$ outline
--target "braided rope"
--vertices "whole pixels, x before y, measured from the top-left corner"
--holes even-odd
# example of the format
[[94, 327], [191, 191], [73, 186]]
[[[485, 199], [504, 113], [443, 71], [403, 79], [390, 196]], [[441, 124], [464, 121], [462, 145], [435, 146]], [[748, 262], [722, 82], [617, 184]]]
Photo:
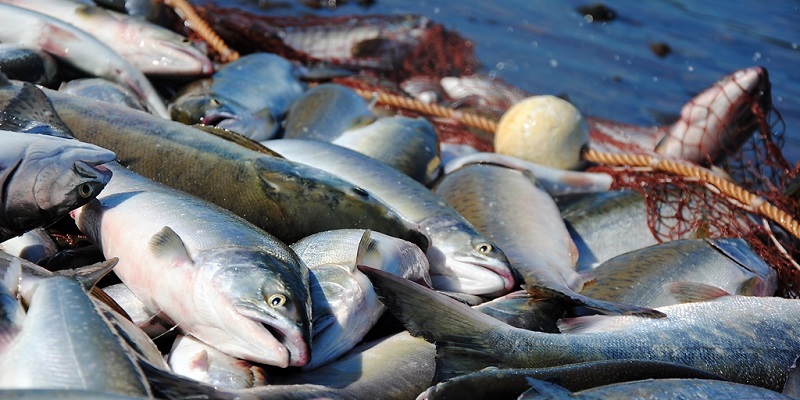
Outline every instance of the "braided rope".
[[584, 152], [583, 157], [588, 161], [605, 164], [614, 165], [640, 167], [645, 167], [678, 175], [689, 178], [693, 178], [716, 189], [721, 194], [734, 201], [737, 206], [752, 212], [757, 213], [768, 218], [782, 227], [796, 237], [800, 239], [800, 224], [788, 213], [773, 205], [763, 198], [750, 192], [730, 181], [715, 175], [708, 170], [685, 161], [656, 158], [651, 156], [628, 154], [616, 154], [600, 152], [592, 148]]
[[238, 52], [228, 47], [222, 38], [218, 36], [214, 30], [199, 16], [192, 5], [187, 0], [163, 0], [165, 4], [174, 10], [187, 22], [189, 27], [191, 28], [219, 54], [222, 61], [226, 63], [238, 59], [240, 56]]
[[375, 99], [378, 103], [408, 110], [415, 111], [431, 116], [454, 119], [462, 123], [467, 126], [477, 128], [489, 132], [495, 132], [497, 128], [497, 123], [490, 119], [469, 113], [465, 113], [446, 107], [435, 104], [425, 103], [409, 97], [382, 92], [375, 92], [363, 89], [353, 88], [361, 97], [368, 99]]
[[[616, 154], [600, 152], [590, 148], [582, 154], [585, 160], [598, 163], [622, 166], [645, 167], [678, 175], [688, 178], [693, 178], [716, 189], [721, 194], [734, 201], [737, 206], [752, 212], [765, 216], [785, 229], [800, 240], [800, 223], [789, 214], [756, 195], [728, 180], [716, 176], [708, 170], [684, 161], [664, 159], [649, 156], [633, 154]], [[435, 104], [429, 104], [408, 97], [386, 93], [353, 88], [364, 99], [374, 99], [379, 103], [398, 108], [415, 111], [431, 116], [455, 119], [467, 126], [483, 130], [494, 135], [497, 129], [497, 122], [481, 116], [465, 113]], [[181, 14], [195, 31], [220, 54], [224, 62], [239, 59], [239, 53], [229, 48], [224, 42], [195, 11], [192, 5], [185, 0], [164, 0], [165, 4], [171, 7]]]
[[[589, 149], [583, 153], [583, 159], [592, 162], [611, 165], [635, 167], [645, 167], [697, 180], [716, 189], [719, 193], [731, 200], [739, 207], [766, 217], [779, 225], [796, 237], [800, 240], [800, 223], [788, 213], [773, 205], [763, 198], [750, 192], [730, 181], [713, 174], [708, 170], [685, 161], [658, 158], [650, 156], [634, 154], [618, 154], [601, 152], [593, 149]], [[454, 110], [434, 104], [429, 104], [407, 97], [379, 92], [372, 92], [362, 89], [355, 89], [358, 94], [367, 99], [376, 98], [377, 102], [399, 108], [416, 111], [428, 115], [456, 119], [465, 125], [483, 130], [490, 133], [496, 132], [497, 123], [487, 118]]]

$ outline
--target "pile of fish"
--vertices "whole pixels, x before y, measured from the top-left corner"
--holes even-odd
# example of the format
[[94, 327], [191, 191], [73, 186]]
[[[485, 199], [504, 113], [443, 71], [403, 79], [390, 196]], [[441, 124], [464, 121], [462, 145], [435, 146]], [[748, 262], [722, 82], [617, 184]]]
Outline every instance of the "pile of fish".
[[[565, 170], [441, 141], [429, 119], [386, 115], [349, 88], [332, 82], [309, 86], [309, 80], [343, 73], [340, 69], [302, 66], [270, 53], [255, 53], [218, 67], [182, 37], [145, 18], [158, 13], [135, 1], [118, 11], [75, 0], [3, 0], [0, 6], [0, 181], [0, 396], [4, 398], [267, 398], [420, 399], [462, 398], [672, 398], [681, 396], [787, 398], [800, 394], [794, 368], [800, 353], [800, 302], [776, 297], [777, 273], [740, 238], [690, 238], [660, 243], [648, 227], [644, 197], [634, 191], [610, 191], [611, 176]], [[651, 153], [697, 161], [702, 156], [680, 147], [680, 138], [717, 135], [710, 143], [728, 147], [743, 141], [698, 113], [684, 113], [678, 122], [630, 143]], [[766, 71], [758, 67], [732, 73], [692, 100], [726, 121], [746, 123], [752, 110], [733, 103], [768, 86]], [[81, 248], [52, 240], [73, 234], [91, 242]], [[708, 149], [704, 157], [716, 157], [720, 149]], [[458, 85], [455, 76], [441, 86]]]

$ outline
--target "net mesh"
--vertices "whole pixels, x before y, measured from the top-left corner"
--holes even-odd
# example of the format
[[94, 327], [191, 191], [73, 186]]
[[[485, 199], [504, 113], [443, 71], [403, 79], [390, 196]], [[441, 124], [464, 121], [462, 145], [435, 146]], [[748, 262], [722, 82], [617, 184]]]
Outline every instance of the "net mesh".
[[[307, 65], [322, 61], [356, 70], [356, 76], [335, 79], [339, 83], [371, 93], [409, 95], [400, 87], [417, 79], [421, 82], [435, 82], [445, 76], [468, 77], [480, 69], [470, 41], [422, 17], [395, 17], [381, 16], [324, 18], [312, 16], [296, 18], [260, 16], [242, 10], [205, 5], [197, 11], [227, 43], [243, 54], [258, 51], [272, 52]], [[778, 272], [780, 296], [796, 298], [800, 295], [800, 269], [797, 264], [800, 248], [797, 237], [754, 212], [753, 204], [741, 204], [701, 180], [649, 168], [596, 164], [589, 170], [608, 173], [614, 177], [614, 189], [631, 189], [641, 192], [646, 199], [651, 232], [660, 241], [688, 238], [742, 237], [746, 239], [757, 253]], [[797, 186], [800, 163], [791, 166], [781, 151], [785, 127], [771, 100], [768, 80], [764, 69], [765, 85], [728, 110], [713, 109], [699, 102], [687, 104], [690, 110], [711, 115], [736, 114], [736, 118], [728, 120], [716, 119], [724, 124], [713, 128], [724, 133], [721, 137], [738, 139], [713, 144], [721, 152], [712, 156], [702, 148], [694, 149], [704, 155], [697, 162], [698, 166], [708, 167], [792, 216], [799, 215]], [[653, 150], [655, 143], [647, 140], [669, 133], [666, 127], [641, 128], [600, 120], [588, 120], [592, 147], [611, 152], [656, 155]], [[387, 100], [382, 105], [385, 109], [411, 116], [428, 116], [436, 128], [442, 142], [468, 144], [482, 151], [492, 151], [492, 133], [466, 126], [459, 118], [433, 117], [422, 108], [412, 112], [404, 103]], [[486, 96], [471, 94], [455, 99], [436, 91], [435, 103], [466, 113], [475, 113], [496, 121], [512, 101], [488, 101], [498, 93], [520, 91], [494, 79], [497, 90], [486, 91]], [[176, 21], [175, 27], [191, 37], [193, 33], [184, 29], [183, 21]], [[320, 42], [332, 48], [323, 51], [318, 48]], [[709, 126], [703, 137], [713, 137]], [[688, 148], [705, 145], [680, 143]]]

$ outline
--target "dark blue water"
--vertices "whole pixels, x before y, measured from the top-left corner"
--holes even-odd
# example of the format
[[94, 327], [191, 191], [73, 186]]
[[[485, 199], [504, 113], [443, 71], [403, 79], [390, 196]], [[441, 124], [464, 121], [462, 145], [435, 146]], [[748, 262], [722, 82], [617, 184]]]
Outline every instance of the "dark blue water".
[[[794, 164], [800, 157], [800, 2], [788, 0], [775, 1], [647, 0], [638, 2], [613, 0], [603, 2], [616, 13], [616, 18], [608, 22], [589, 22], [576, 8], [596, 2], [591, 1], [514, 0], [501, 2], [450, 0], [428, 1], [376, 0], [373, 5], [365, 6], [352, 1], [329, 9], [311, 8], [299, 2], [274, 3], [263, 1], [258, 2], [272, 14], [312, 13], [318, 15], [383, 14], [423, 14], [472, 40], [485, 72], [499, 77], [532, 93], [566, 95], [584, 114], [642, 125], [662, 125], [675, 119], [682, 105], [694, 95], [724, 75], [741, 68], [759, 65], [766, 67], [771, 77], [774, 104], [785, 120], [786, 154]], [[650, 43], [666, 43], [673, 51], [663, 59], [651, 52]], [[250, 0], [235, 0], [224, 3], [254, 5]]]

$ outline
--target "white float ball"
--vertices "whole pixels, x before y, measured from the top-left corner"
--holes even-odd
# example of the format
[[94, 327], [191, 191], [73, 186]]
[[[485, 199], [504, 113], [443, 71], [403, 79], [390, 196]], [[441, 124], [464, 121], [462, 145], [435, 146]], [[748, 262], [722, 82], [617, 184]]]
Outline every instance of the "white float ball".
[[494, 142], [495, 152], [512, 156], [553, 168], [574, 169], [581, 165], [581, 151], [589, 142], [587, 125], [581, 113], [570, 103], [560, 98], [549, 95], [528, 97], [515, 104], [504, 114], [499, 122]]

